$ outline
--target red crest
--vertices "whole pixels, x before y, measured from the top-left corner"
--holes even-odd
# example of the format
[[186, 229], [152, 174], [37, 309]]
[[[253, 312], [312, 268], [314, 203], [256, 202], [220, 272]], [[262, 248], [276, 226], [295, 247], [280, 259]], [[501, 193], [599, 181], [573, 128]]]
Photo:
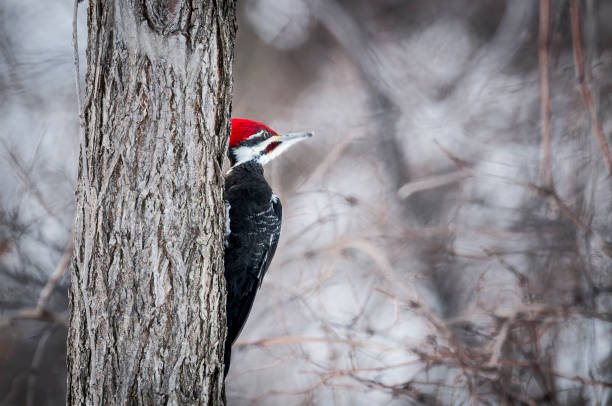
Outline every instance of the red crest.
[[229, 144], [230, 147], [234, 147], [241, 143], [245, 139], [254, 134], [262, 130], [267, 130], [270, 134], [277, 135], [277, 133], [262, 122], [257, 121], [249, 119], [239, 118], [232, 118], [231, 125], [231, 132]]

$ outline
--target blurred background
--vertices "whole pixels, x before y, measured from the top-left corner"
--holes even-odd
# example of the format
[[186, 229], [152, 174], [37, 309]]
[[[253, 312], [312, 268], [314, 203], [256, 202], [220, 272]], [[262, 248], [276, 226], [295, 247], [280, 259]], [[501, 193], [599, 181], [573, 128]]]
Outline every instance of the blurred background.
[[[314, 130], [317, 135], [266, 167], [266, 175], [283, 202], [284, 222], [279, 248], [234, 352], [227, 386], [229, 405], [405, 405], [497, 404], [612, 405], [612, 157], [609, 146], [612, 129], [612, 1], [390, 0], [241, 0], [234, 77], [233, 115], [263, 121], [279, 132]], [[68, 275], [64, 272], [69, 259], [78, 150], [77, 114], [71, 44], [72, 0], [3, 0], [0, 11], [0, 405], [64, 405]], [[79, 11], [81, 72], [85, 72], [86, 4]]]

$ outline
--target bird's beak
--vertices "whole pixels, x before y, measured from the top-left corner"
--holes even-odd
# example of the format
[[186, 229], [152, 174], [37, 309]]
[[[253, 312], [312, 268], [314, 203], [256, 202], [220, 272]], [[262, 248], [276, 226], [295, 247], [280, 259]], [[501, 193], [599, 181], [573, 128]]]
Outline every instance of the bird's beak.
[[265, 142], [261, 144], [261, 155], [258, 161], [263, 165], [280, 155], [285, 151], [289, 149], [290, 147], [303, 140], [313, 136], [313, 132], [301, 132], [297, 133], [291, 133], [284, 135], [276, 135], [268, 138]]
[[271, 140], [278, 142], [282, 142], [295, 140], [295, 141], [303, 139], [312, 137], [314, 134], [313, 132], [300, 132], [296, 133], [291, 133], [284, 135], [279, 135], [271, 137]]

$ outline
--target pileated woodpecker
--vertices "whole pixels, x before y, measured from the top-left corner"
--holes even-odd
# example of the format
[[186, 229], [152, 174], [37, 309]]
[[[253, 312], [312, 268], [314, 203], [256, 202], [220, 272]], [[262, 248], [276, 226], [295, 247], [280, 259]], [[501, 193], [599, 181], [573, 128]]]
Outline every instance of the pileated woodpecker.
[[232, 118], [228, 155], [232, 166], [226, 175], [224, 196], [226, 209], [225, 260], [225, 274], [227, 290], [227, 300], [226, 305], [228, 329], [225, 345], [225, 365], [224, 376], [226, 376], [230, 365], [231, 347], [245, 323], [261, 283], [274, 255], [280, 237], [282, 209], [280, 200], [273, 192], [263, 176], [263, 165], [280, 155], [296, 143], [313, 135], [307, 132], [279, 135], [265, 124], [250, 119]]

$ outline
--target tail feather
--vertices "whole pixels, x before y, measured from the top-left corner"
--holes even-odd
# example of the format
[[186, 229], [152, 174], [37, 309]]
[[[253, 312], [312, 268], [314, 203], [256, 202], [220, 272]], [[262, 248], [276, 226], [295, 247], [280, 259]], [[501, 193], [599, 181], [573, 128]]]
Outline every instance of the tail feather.
[[224, 360], [224, 379], [227, 375], [229, 370], [231, 357], [231, 346], [228, 346], [230, 347], [225, 349]]

